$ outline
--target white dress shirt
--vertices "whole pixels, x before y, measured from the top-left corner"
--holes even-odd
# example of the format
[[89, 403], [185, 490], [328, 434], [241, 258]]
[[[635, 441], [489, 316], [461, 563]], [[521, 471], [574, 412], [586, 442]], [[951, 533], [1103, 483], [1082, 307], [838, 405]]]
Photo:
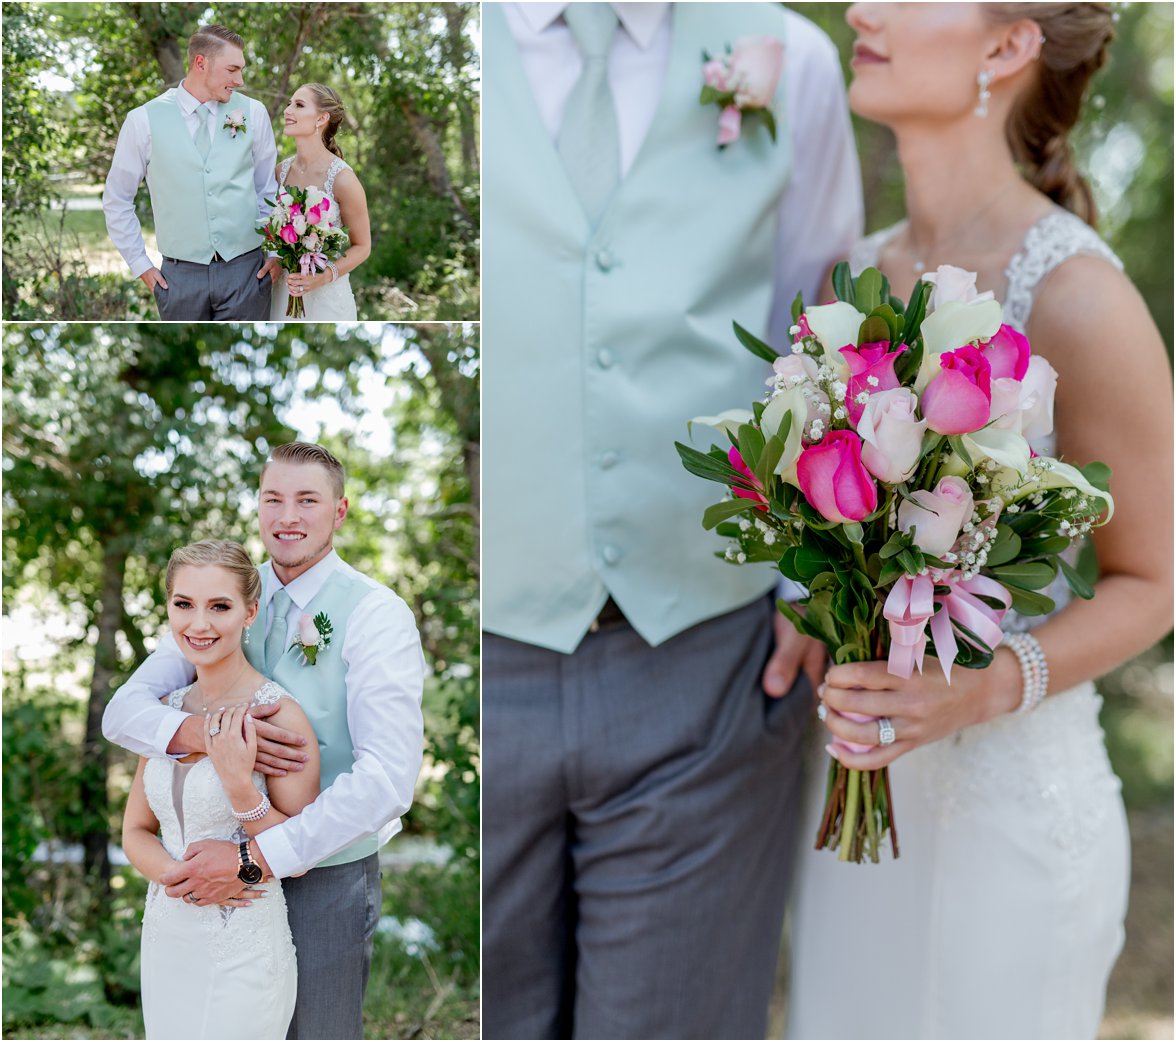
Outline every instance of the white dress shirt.
[[[777, 211], [774, 292], [768, 339], [773, 344], [787, 344], [791, 302], [800, 289], [808, 305], [823, 302], [818, 298], [830, 259], [845, 259], [863, 231], [864, 215], [860, 175], [839, 60], [833, 43], [808, 20], [785, 8], [787, 23], [783, 77], [787, 111], [782, 126], [792, 145], [792, 174]], [[616, 106], [622, 175], [630, 168], [652, 124], [664, 86], [671, 51], [672, 3], [612, 3], [620, 24], [609, 55], [608, 78]], [[564, 107], [583, 67], [579, 49], [562, 16], [567, 3], [507, 3], [503, 9], [543, 124], [554, 140], [558, 133]], [[699, 90], [703, 62], [699, 55]]]
[[[120, 131], [102, 199], [109, 236], [131, 270], [133, 278], [156, 266], [147, 254], [134, 204], [135, 196], [146, 175], [151, 156], [151, 136], [149, 119], [144, 105], [129, 112]], [[249, 98], [250, 108], [246, 115], [246, 125], [250, 128], [259, 219], [266, 217], [271, 208], [264, 199], [276, 197], [275, 174], [277, 148], [269, 116], [262, 104]], [[212, 140], [223, 125], [225, 113], [233, 110], [233, 100], [219, 105], [212, 101], [203, 111], [200, 102], [186, 90], [182, 83], [164, 94], [174, 94], [186, 125], [194, 140], [200, 125], [202, 110]]]
[[[346, 564], [333, 552], [284, 587], [292, 600], [285, 619], [268, 619], [266, 627], [284, 625], [287, 643], [293, 640], [301, 614], [334, 571], [341, 570], [372, 588], [349, 616], [341, 652], [346, 669], [348, 725], [354, 748], [355, 764], [295, 817], [258, 835], [257, 842], [275, 876], [283, 877], [304, 871], [364, 836], [378, 832], [381, 845], [400, 829], [399, 817], [409, 809], [422, 758], [423, 728], [421, 705], [425, 664], [413, 613], [399, 596]], [[162, 705], [159, 698], [192, 682], [195, 672], [168, 630], [157, 647], [113, 697], [103, 716], [104, 737], [142, 756], [167, 756], [167, 747], [188, 714]], [[260, 567], [264, 585], [259, 609], [271, 615], [272, 598], [279, 585], [268, 562]]]

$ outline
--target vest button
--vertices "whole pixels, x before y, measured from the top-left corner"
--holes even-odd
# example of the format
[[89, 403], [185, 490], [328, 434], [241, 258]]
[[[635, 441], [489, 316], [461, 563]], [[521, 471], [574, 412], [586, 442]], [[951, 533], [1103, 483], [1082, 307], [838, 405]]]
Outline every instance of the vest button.
[[604, 562], [609, 565], [616, 565], [620, 560], [622, 555], [620, 549], [612, 545], [608, 545], [603, 548], [602, 555]]
[[611, 367], [614, 360], [612, 352], [606, 348], [602, 348], [597, 355], [597, 360], [600, 368], [607, 369]]
[[600, 467], [605, 470], [610, 469], [616, 465], [620, 460], [620, 456], [618, 452], [609, 450], [603, 453], [600, 459]]
[[600, 249], [595, 256], [596, 264], [601, 271], [606, 273], [616, 266], [616, 257], [607, 249]]

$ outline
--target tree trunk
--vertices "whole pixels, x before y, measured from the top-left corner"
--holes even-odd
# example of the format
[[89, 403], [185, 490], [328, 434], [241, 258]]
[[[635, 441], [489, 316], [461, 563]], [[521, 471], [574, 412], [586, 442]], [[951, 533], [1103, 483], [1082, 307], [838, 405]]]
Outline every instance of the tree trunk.
[[84, 764], [81, 774], [81, 801], [88, 819], [83, 839], [83, 866], [90, 885], [96, 921], [101, 921], [105, 910], [109, 907], [111, 870], [108, 855], [110, 837], [108, 821], [108, 748], [101, 731], [102, 716], [110, 696], [117, 670], [116, 635], [123, 621], [123, 590], [127, 554], [117, 535], [108, 534], [103, 543], [102, 583], [97, 618], [97, 643], [87, 711], [83, 751]]
[[428, 120], [415, 109], [409, 100], [405, 99], [400, 102], [400, 106], [412, 130], [417, 144], [426, 159], [427, 174], [430, 185], [435, 193], [440, 197], [449, 200], [454, 209], [457, 219], [470, 226], [474, 225], [472, 219], [452, 185], [446, 165], [443, 151], [439, 140]]
[[[444, 5], [447, 22], [447, 57], [456, 79], [461, 83], [467, 55], [467, 43], [464, 28], [469, 9], [459, 4], [452, 3]], [[456, 102], [459, 118], [463, 170], [468, 177], [478, 170], [477, 124], [470, 98], [470, 92], [463, 90], [457, 93]]]
[[183, 79], [185, 72], [185, 53], [181, 50], [180, 39], [187, 38], [203, 6], [195, 3], [170, 4], [166, 10], [161, 3], [130, 3], [128, 7], [159, 66], [164, 87], [176, 86]]

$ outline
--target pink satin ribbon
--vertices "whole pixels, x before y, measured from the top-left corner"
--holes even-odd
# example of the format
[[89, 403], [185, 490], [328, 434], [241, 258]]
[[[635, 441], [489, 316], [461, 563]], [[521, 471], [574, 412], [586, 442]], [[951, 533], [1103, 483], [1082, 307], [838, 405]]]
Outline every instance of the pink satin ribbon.
[[301, 274], [306, 275], [312, 273], [312, 268], [321, 271], [325, 269], [327, 265], [327, 259], [325, 255], [320, 252], [301, 255], [300, 262]]
[[[888, 662], [888, 673], [905, 678], [910, 677], [916, 664], [921, 673], [927, 640], [926, 627], [929, 622], [941, 668], [950, 684], [951, 671], [958, 649], [954, 622], [967, 629], [976, 638], [960, 633], [960, 638], [975, 647], [995, 650], [1002, 638], [1000, 622], [1011, 605], [1011, 597], [1000, 583], [981, 575], [964, 581], [955, 570], [914, 577], [903, 576], [895, 584], [885, 602], [883, 615], [890, 623], [891, 647]], [[981, 595], [1001, 601], [1004, 607], [996, 610], [980, 600]], [[947, 594], [934, 594], [935, 583], [951, 587]]]

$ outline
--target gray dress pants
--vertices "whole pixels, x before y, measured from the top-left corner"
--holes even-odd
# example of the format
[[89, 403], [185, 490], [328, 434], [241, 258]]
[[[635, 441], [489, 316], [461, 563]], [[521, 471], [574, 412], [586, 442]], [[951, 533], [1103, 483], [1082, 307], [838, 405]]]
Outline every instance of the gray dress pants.
[[201, 264], [164, 257], [160, 270], [168, 286], [166, 290], [157, 285], [154, 294], [161, 319], [168, 321], [206, 321], [213, 320], [264, 321], [269, 319], [273, 283], [269, 274], [260, 280], [255, 277], [266, 259], [261, 247], [230, 260]]
[[768, 597], [650, 647], [624, 622], [600, 627], [569, 656], [487, 634], [483, 649], [483, 1037], [489, 1039], [763, 1038], [777, 958], [797, 818], [802, 736], [813, 705], [809, 685], [803, 678], [785, 699], [769, 699], [759, 681], [773, 643], [772, 604]]
[[290, 927], [297, 954], [298, 974], [297, 999], [287, 1039], [363, 1039], [363, 1004], [370, 968], [373, 939], [381, 908], [380, 872], [376, 853], [347, 864], [315, 868], [302, 876], [282, 879]]

